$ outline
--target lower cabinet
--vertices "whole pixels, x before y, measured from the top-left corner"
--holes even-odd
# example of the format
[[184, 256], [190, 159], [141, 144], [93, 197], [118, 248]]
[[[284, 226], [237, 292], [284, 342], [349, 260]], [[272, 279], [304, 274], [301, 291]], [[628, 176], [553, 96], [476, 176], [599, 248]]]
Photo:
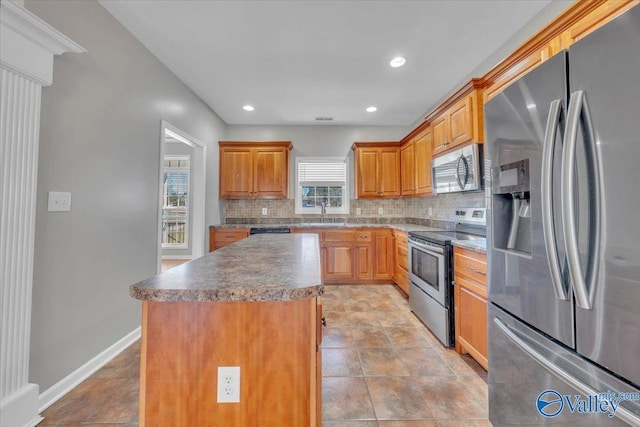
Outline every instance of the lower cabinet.
[[454, 252], [455, 311], [456, 351], [461, 354], [469, 353], [483, 368], [488, 369], [487, 352], [488, 343], [487, 338], [487, 295], [486, 272], [486, 255], [472, 250], [455, 247]]
[[209, 252], [213, 251], [230, 244], [243, 239], [249, 236], [249, 228], [222, 228], [210, 227], [209, 232]]
[[393, 235], [394, 254], [393, 259], [393, 282], [396, 283], [408, 296], [409, 290], [408, 256], [408, 236], [406, 232], [394, 230]]
[[374, 262], [374, 247], [372, 241], [372, 236], [373, 232], [368, 230], [356, 230], [355, 252], [354, 273], [356, 280], [371, 280], [373, 276]]
[[327, 228], [314, 229], [308, 228], [292, 228], [290, 232], [299, 233], [314, 233], [319, 235], [320, 239], [322, 259], [323, 278], [325, 283], [387, 283], [392, 282], [394, 245], [391, 230], [386, 228], [377, 229], [367, 228], [360, 229], [352, 228]]
[[354, 255], [355, 231], [348, 229], [326, 229], [321, 232], [321, 241], [323, 260], [323, 276], [325, 283], [346, 282], [351, 282], [354, 277], [354, 271], [353, 267], [354, 261]]

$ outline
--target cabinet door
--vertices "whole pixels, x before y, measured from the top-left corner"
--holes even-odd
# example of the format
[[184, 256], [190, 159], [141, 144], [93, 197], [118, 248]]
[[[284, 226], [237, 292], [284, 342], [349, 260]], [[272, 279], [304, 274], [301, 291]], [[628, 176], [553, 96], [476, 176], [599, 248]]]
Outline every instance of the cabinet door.
[[457, 305], [459, 313], [459, 325], [458, 338], [463, 348], [468, 352], [486, 369], [488, 365], [487, 360], [487, 349], [488, 345], [487, 336], [487, 300], [474, 292], [469, 287], [465, 286], [466, 282], [464, 278], [457, 276], [455, 280], [458, 290], [457, 295], [459, 300]]
[[376, 230], [374, 233], [374, 250], [373, 273], [373, 278], [377, 280], [387, 280], [391, 279], [393, 272], [393, 261], [394, 241], [390, 230]]
[[414, 142], [415, 170], [415, 182], [416, 194], [430, 194], [432, 191], [432, 177], [431, 170], [432, 148], [433, 136], [431, 128], [427, 128], [423, 133], [418, 136]]
[[447, 150], [449, 143], [448, 116], [445, 112], [443, 115], [434, 120], [432, 125], [433, 139], [433, 149], [432, 153], [434, 156], [438, 154]]
[[255, 158], [254, 189], [254, 198], [286, 198], [288, 195], [288, 163], [287, 158], [288, 154], [288, 150], [277, 148], [256, 148], [254, 152]]
[[401, 192], [400, 185], [400, 153], [398, 147], [391, 147], [387, 148], [381, 148], [379, 158], [379, 178], [380, 182], [379, 195], [384, 196], [400, 196]]
[[359, 148], [357, 151], [357, 177], [358, 197], [379, 197], [378, 168], [378, 149], [374, 148]]
[[473, 119], [472, 115], [473, 111], [472, 104], [472, 98], [468, 96], [453, 106], [448, 113], [450, 117], [450, 145], [446, 148], [451, 148], [454, 146], [473, 140]]
[[371, 267], [373, 256], [372, 254], [373, 250], [371, 242], [356, 242], [355, 247], [355, 278], [360, 280], [372, 278], [372, 271]]
[[401, 147], [401, 195], [413, 195], [416, 193], [415, 176], [415, 161], [414, 144], [412, 140]]
[[323, 260], [324, 262], [325, 281], [330, 282], [338, 282], [342, 280], [351, 280], [353, 277], [354, 246], [353, 242], [348, 242], [340, 243], [337, 242], [333, 243], [325, 243], [324, 251], [325, 255]]
[[253, 197], [253, 173], [254, 169], [253, 164], [253, 154], [251, 148], [245, 147], [225, 147], [220, 150], [220, 198], [249, 198]]

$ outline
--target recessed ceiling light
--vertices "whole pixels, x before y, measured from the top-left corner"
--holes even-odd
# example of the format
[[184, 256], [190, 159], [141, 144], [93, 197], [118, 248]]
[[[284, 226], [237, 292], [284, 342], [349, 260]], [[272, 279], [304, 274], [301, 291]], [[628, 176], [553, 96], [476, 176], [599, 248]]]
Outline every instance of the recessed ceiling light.
[[394, 57], [390, 62], [390, 66], [396, 68], [403, 66], [406, 62], [406, 59], [403, 57]]
[[243, 108], [246, 111], [254, 111], [254, 107], [251, 105], [244, 105]]
[[366, 108], [366, 111], [372, 113], [370, 112], [374, 112], [377, 111], [377, 107], [373, 106], [371, 106]]

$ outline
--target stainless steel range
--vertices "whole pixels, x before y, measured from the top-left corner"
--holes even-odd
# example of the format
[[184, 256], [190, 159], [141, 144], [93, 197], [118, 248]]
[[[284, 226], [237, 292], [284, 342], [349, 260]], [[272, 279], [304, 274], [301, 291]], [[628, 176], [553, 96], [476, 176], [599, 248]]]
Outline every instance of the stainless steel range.
[[452, 272], [452, 240], [467, 240], [480, 239], [486, 237], [486, 213], [484, 208], [465, 208], [456, 210], [456, 230], [409, 231], [409, 272], [410, 284], [409, 295], [411, 310], [432, 332], [442, 343], [446, 347], [454, 346], [454, 326]]

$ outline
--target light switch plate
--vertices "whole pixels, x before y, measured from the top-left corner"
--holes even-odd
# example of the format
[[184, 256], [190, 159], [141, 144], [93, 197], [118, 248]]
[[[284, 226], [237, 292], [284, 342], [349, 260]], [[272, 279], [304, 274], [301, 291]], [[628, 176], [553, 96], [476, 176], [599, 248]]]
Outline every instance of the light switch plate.
[[71, 192], [58, 192], [50, 191], [48, 194], [48, 212], [62, 212], [71, 211]]
[[356, 208], [356, 215], [361, 215], [362, 213], [362, 212], [361, 208], [357, 207], [359, 208]]
[[268, 214], [268, 209], [269, 208], [263, 207], [261, 212], [263, 216], [264, 216]]
[[384, 213], [384, 209], [383, 207], [379, 207], [378, 209], [378, 213], [379, 215], [383, 215]]

